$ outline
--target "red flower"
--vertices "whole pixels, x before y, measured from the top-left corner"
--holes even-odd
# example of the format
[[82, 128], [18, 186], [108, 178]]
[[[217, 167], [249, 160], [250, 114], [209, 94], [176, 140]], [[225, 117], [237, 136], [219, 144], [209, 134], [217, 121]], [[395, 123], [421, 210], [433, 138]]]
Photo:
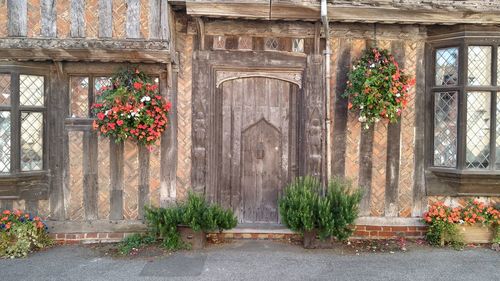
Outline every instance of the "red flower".
[[118, 120], [117, 119], [116, 124], [119, 126], [123, 125], [124, 121], [123, 123], [123, 120]]
[[99, 120], [103, 120], [105, 116], [106, 115], [102, 112], [98, 112], [97, 115], [97, 116]]
[[138, 82], [134, 82], [133, 86], [136, 90], [140, 90], [142, 88], [143, 84]]

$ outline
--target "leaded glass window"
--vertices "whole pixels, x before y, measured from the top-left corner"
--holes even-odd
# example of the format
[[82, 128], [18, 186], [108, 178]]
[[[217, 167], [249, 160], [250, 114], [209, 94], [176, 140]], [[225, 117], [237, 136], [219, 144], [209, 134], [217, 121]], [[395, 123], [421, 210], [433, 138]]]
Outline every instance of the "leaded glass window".
[[95, 76], [91, 75], [87, 75], [83, 76], [70, 76], [70, 118], [88, 118], [92, 117], [91, 112], [91, 107], [93, 103], [104, 89], [112, 86], [111, 77], [102, 75]]
[[45, 166], [44, 142], [46, 110], [46, 77], [42, 75], [35, 75], [27, 73], [14, 72], [0, 73], [0, 174], [6, 175], [11, 174], [17, 174], [20, 172], [30, 172], [43, 170]]
[[432, 166], [462, 170], [475, 170], [479, 171], [500, 170], [500, 95], [500, 77], [497, 73], [500, 69], [500, 62], [498, 55], [500, 48], [496, 45], [480, 45], [466, 43], [461, 46], [450, 46], [434, 49], [434, 71], [433, 76], [435, 80], [431, 87], [431, 92], [433, 108], [432, 143]]
[[434, 102], [434, 166], [454, 167], [456, 166], [457, 156], [457, 123], [458, 97], [457, 92], [441, 92], [435, 93]]

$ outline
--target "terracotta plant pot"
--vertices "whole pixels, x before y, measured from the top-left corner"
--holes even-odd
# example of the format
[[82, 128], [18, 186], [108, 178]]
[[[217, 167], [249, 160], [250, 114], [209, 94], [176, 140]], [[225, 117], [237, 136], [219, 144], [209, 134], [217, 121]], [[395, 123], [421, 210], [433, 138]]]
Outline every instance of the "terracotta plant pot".
[[199, 249], [203, 249], [206, 243], [206, 233], [202, 231], [196, 231], [198, 232], [193, 231], [190, 227], [182, 225], [178, 225], [177, 228], [183, 242], [189, 245], [190, 245], [190, 249], [196, 250]]
[[307, 249], [313, 249], [318, 248], [325, 249], [332, 248], [333, 246], [331, 237], [322, 241], [318, 236], [318, 233], [316, 229], [311, 230], [313, 231], [305, 231], [303, 235], [303, 247]]
[[464, 224], [457, 227], [462, 238], [464, 243], [491, 243], [493, 238], [493, 230], [491, 227], [485, 226], [481, 224], [467, 225], [469, 224]]

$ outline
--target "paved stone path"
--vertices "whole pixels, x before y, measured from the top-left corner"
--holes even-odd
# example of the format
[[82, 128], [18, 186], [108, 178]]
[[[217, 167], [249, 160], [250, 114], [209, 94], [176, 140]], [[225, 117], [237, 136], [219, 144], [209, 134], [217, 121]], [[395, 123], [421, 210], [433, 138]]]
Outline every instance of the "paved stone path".
[[469, 249], [462, 251], [456, 251], [449, 249], [432, 249], [428, 248], [414, 249], [405, 253], [375, 253], [357, 255], [340, 253], [330, 250], [305, 250], [297, 246], [267, 241], [240, 241], [231, 244], [211, 247], [202, 251], [180, 252], [168, 256], [152, 259], [114, 259], [102, 256], [97, 252], [86, 247], [72, 246], [58, 247], [34, 254], [27, 259], [15, 260], [0, 260], [0, 281], [21, 280], [162, 280], [255, 280], [261, 281], [272, 280], [407, 280], [487, 280], [500, 281], [500, 253], [485, 249]]

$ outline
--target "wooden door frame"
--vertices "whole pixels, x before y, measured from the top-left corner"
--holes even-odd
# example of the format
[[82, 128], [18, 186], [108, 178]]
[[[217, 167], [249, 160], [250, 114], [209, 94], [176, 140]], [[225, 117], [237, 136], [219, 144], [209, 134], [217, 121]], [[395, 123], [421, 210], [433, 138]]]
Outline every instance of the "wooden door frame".
[[258, 77], [278, 78], [268, 73], [300, 73], [301, 88], [299, 86], [299, 95], [302, 100], [299, 104], [301, 112], [297, 112], [299, 121], [298, 144], [300, 153], [298, 157], [298, 175], [311, 175], [321, 178], [324, 173], [324, 124], [323, 120], [325, 111], [323, 89], [322, 57], [318, 55], [295, 54], [275, 52], [214, 51], [194, 51], [193, 56], [193, 69], [192, 108], [193, 112], [192, 125], [192, 171], [191, 176], [193, 192], [204, 193], [209, 201], [216, 202], [218, 195], [217, 187], [219, 172], [218, 158], [221, 150], [220, 143], [217, 139], [221, 131], [221, 127], [217, 120], [217, 116], [221, 114], [218, 104], [221, 95], [221, 88], [217, 88], [217, 71], [226, 71], [247, 73], [258, 70], [262, 72]]

